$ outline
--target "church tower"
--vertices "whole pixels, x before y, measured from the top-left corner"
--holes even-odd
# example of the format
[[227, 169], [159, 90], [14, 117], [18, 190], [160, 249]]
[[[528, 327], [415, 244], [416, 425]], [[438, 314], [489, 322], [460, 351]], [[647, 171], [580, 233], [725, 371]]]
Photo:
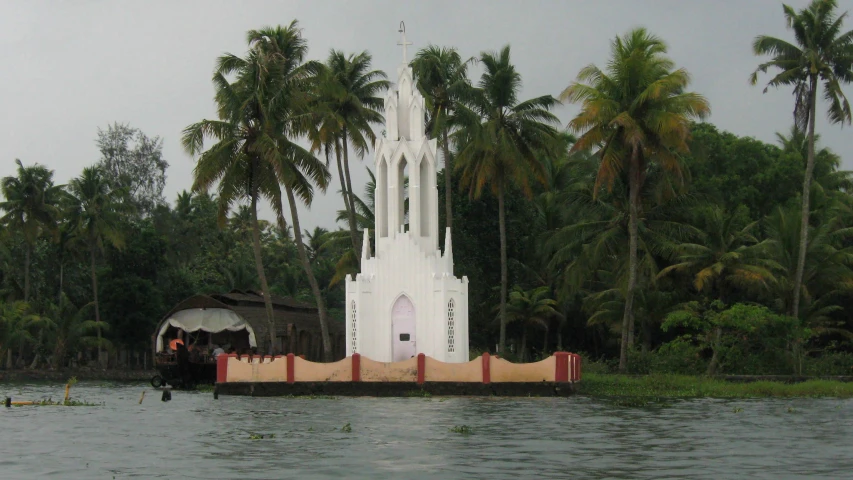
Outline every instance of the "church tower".
[[365, 232], [361, 257], [361, 273], [346, 279], [346, 306], [347, 356], [357, 353], [376, 361], [388, 362], [406, 360], [420, 353], [444, 362], [468, 362], [468, 279], [454, 277], [451, 235], [449, 229], [445, 233], [444, 253], [438, 248], [438, 192], [436, 182], [437, 160], [437, 140], [427, 138], [425, 130], [425, 102], [414, 83], [412, 70], [408, 65], [405, 26], [401, 23], [403, 62], [397, 69], [397, 90], [390, 89], [385, 99], [385, 136], [378, 139], [375, 146], [374, 167], [376, 174], [375, 205], [375, 252], [371, 255], [369, 235]]

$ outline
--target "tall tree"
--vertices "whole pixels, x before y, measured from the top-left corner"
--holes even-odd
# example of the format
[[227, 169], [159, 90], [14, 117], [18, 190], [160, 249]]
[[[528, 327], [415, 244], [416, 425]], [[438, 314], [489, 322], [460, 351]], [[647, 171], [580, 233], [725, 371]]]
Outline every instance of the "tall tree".
[[591, 64], [580, 71], [577, 78], [561, 95], [562, 100], [582, 104], [582, 111], [568, 123], [571, 129], [582, 134], [573, 147], [573, 152], [597, 148], [602, 160], [595, 182], [596, 194], [601, 186], [612, 186], [617, 177], [627, 172], [629, 215], [629, 265], [620, 354], [620, 371], [626, 370], [629, 329], [633, 321], [633, 296], [637, 284], [638, 226], [643, 186], [649, 167], [654, 164], [678, 177], [680, 173], [679, 153], [687, 152], [691, 118], [704, 118], [711, 111], [708, 102], [700, 95], [684, 91], [691, 79], [685, 69], [673, 70], [675, 64], [665, 56], [667, 48], [663, 41], [640, 27], [611, 42], [611, 56], [606, 71]]
[[479, 58], [485, 70], [465, 106], [460, 106], [458, 113], [462, 127], [457, 134], [458, 148], [457, 165], [462, 171], [460, 183], [472, 197], [479, 197], [487, 184], [498, 200], [499, 231], [501, 250], [501, 281], [499, 354], [505, 352], [507, 313], [506, 308], [508, 281], [506, 243], [505, 195], [508, 189], [518, 186], [528, 197], [532, 196], [530, 178], [544, 183], [544, 169], [538, 154], [543, 151], [553, 151], [557, 145], [558, 133], [553, 126], [558, 120], [550, 111], [558, 102], [550, 94], [519, 102], [518, 96], [522, 85], [521, 77], [510, 60], [510, 47], [506, 46], [498, 52], [483, 52]]
[[[288, 26], [249, 31], [246, 38], [250, 48], [245, 59], [228, 53], [220, 57], [214, 79], [220, 121], [205, 120], [184, 129], [183, 145], [193, 155], [201, 153], [205, 136], [213, 136], [219, 141], [200, 155], [196, 168], [194, 190], [205, 190], [217, 184], [220, 221], [224, 220], [231, 205], [240, 198], [249, 199], [252, 216], [252, 233], [256, 264], [265, 301], [270, 332], [270, 350], [275, 352], [274, 319], [270, 295], [262, 260], [257, 212], [258, 199], [264, 198], [269, 201], [283, 232], [287, 230], [284, 218], [281, 185], [285, 187], [291, 211], [295, 241], [318, 306], [325, 357], [331, 360], [331, 346], [328, 331], [326, 307], [303, 242], [296, 209], [296, 195], [308, 205], [313, 197], [313, 183], [325, 189], [330, 175], [324, 165], [291, 138], [306, 132], [305, 119], [310, 99], [310, 81], [321, 70], [316, 62], [304, 62], [307, 45], [295, 20]], [[226, 80], [229, 75], [237, 76], [233, 83]]]
[[[312, 128], [304, 121], [311, 106], [312, 83], [322, 67], [315, 62], [305, 62], [308, 46], [295, 20], [288, 26], [249, 32], [250, 43], [262, 61], [254, 64], [246, 70], [251, 73], [250, 78], [259, 78], [262, 72], [272, 72], [270, 88], [275, 94], [269, 105], [270, 125], [270, 142], [263, 144], [271, 147], [264, 152], [264, 159], [273, 169], [279, 184], [284, 187], [290, 209], [293, 234], [298, 253], [318, 308], [324, 360], [332, 361], [331, 341], [328, 328], [328, 314], [323, 296], [304, 243], [297, 207], [297, 199], [307, 206], [312, 204], [315, 186], [322, 191], [326, 190], [331, 177], [324, 165], [307, 150], [296, 143], [295, 139], [308, 133]], [[346, 141], [348, 131], [352, 134], [362, 128], [369, 128], [361, 121], [370, 122], [365, 103], [361, 107], [362, 119], [352, 124], [358, 129], [342, 129], [342, 141]], [[286, 225], [283, 215], [279, 213], [278, 218], [283, 234], [287, 234]], [[361, 64], [367, 68], [370, 60], [370, 56], [362, 57]], [[282, 211], [281, 201], [272, 207], [278, 212]], [[356, 78], [375, 78], [363, 73]]]
[[149, 214], [156, 206], [164, 203], [162, 192], [165, 186], [168, 163], [162, 156], [163, 141], [160, 137], [149, 137], [140, 130], [125, 124], [114, 123], [105, 130], [98, 129], [96, 144], [101, 154], [100, 164], [108, 181], [114, 186], [126, 188], [130, 199], [140, 213]]
[[30, 275], [31, 257], [35, 242], [44, 232], [55, 232], [59, 213], [58, 205], [63, 188], [53, 184], [53, 171], [37, 164], [25, 168], [20, 160], [16, 158], [17, 176], [5, 176], [0, 183], [0, 190], [5, 198], [0, 207], [5, 213], [0, 222], [9, 228], [23, 233], [25, 249], [24, 268], [24, 301], [29, 302], [31, 280]]
[[[270, 290], [264, 269], [261, 249], [260, 230], [257, 211], [259, 199], [268, 199], [274, 209], [281, 204], [281, 192], [272, 165], [264, 160], [256, 144], [262, 136], [269, 136], [269, 126], [259, 114], [265, 106], [257, 104], [254, 90], [238, 81], [231, 83], [224, 77], [232, 71], [223, 68], [223, 64], [240, 63], [247, 61], [236, 57], [227, 55], [219, 58], [219, 68], [214, 77], [220, 120], [203, 120], [184, 128], [182, 142], [185, 149], [190, 155], [198, 156], [194, 174], [193, 192], [205, 192], [215, 187], [217, 191], [218, 221], [221, 228], [226, 225], [228, 212], [235, 203], [245, 200], [249, 202], [252, 245], [256, 270], [260, 283], [265, 305], [269, 344], [268, 351], [272, 354], [276, 353], [275, 338], [275, 323]], [[211, 137], [215, 143], [204, 151], [204, 137]], [[280, 209], [274, 213], [281, 215]]]
[[798, 11], [787, 5], [782, 4], [787, 27], [793, 31], [795, 44], [778, 38], [762, 35], [755, 38], [753, 48], [755, 54], [773, 56], [770, 61], [760, 64], [750, 78], [750, 84], [757, 84], [759, 73], [766, 73], [770, 68], [781, 71], [768, 81], [765, 92], [771, 87], [793, 87], [793, 94], [795, 98], [794, 121], [799, 128], [808, 132], [808, 154], [802, 192], [800, 235], [797, 269], [794, 284], [792, 314], [798, 317], [808, 239], [811, 185], [815, 159], [815, 121], [818, 93], [822, 82], [824, 99], [829, 103], [827, 112], [830, 122], [838, 124], [851, 123], [851, 107], [840, 86], [853, 81], [853, 30], [844, 32], [843, 25], [847, 12], [837, 16], [837, 0], [812, 0], [808, 6]]
[[70, 208], [69, 217], [73, 227], [88, 246], [93, 300], [97, 330], [98, 361], [102, 362], [101, 354], [103, 345], [100, 326], [101, 324], [96, 262], [98, 254], [102, 254], [106, 245], [122, 248], [125, 240], [121, 225], [122, 213], [128, 211], [126, 200], [127, 188], [116, 188], [108, 182], [102, 169], [98, 167], [86, 167], [80, 176], [69, 182]]
[[330, 150], [335, 152], [353, 248], [357, 253], [360, 249], [360, 241], [353, 203], [353, 195], [348, 152], [351, 144], [357, 156], [362, 157], [377, 140], [373, 128], [383, 122], [382, 111], [384, 107], [384, 101], [379, 95], [391, 85], [383, 71], [371, 69], [372, 57], [367, 51], [348, 55], [341, 51], [332, 49], [319, 79], [316, 91], [319, 103], [319, 134], [312, 135], [315, 149], [324, 145], [328, 157]]
[[456, 49], [431, 45], [417, 52], [411, 64], [415, 81], [425, 100], [428, 114], [427, 128], [433, 138], [437, 139], [443, 154], [445, 166], [445, 200], [446, 228], [452, 229], [452, 182], [453, 162], [449, 142], [449, 137], [456, 123], [455, 116], [460, 104], [467, 98], [471, 91], [471, 85], [467, 75], [467, 68], [471, 60], [463, 61]]

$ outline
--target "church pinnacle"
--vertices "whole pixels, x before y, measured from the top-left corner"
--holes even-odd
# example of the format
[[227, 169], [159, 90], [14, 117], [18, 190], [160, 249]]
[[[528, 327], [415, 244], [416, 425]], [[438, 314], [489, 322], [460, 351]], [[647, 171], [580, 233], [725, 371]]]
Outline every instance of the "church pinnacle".
[[407, 53], [407, 46], [412, 45], [412, 42], [407, 42], [405, 24], [402, 20], [400, 23], [400, 27], [398, 31], [401, 35], [401, 41], [396, 44], [402, 46], [403, 58], [403, 64], [408, 64]]

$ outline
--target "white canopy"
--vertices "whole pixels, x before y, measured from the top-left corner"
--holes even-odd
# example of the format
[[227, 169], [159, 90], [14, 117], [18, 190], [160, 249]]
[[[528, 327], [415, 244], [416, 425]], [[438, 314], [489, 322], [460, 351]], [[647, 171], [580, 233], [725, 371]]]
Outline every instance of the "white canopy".
[[176, 312], [162, 325], [156, 340], [156, 351], [160, 352], [164, 349], [163, 337], [170, 326], [181, 329], [186, 332], [195, 332], [199, 330], [212, 333], [216, 333], [224, 331], [235, 331], [246, 330], [248, 334], [250, 347], [257, 347], [255, 334], [251, 326], [241, 317], [231, 310], [219, 308], [196, 308]]

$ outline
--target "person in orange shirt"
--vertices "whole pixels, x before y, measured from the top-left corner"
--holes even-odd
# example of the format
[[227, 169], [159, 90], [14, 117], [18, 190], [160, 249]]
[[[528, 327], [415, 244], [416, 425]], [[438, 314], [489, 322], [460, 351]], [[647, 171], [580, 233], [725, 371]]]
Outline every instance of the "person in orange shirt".
[[181, 338], [181, 331], [178, 331], [178, 336], [174, 339], [170, 341], [169, 346], [172, 351], [177, 351], [177, 346], [178, 344], [183, 345], [185, 344]]

